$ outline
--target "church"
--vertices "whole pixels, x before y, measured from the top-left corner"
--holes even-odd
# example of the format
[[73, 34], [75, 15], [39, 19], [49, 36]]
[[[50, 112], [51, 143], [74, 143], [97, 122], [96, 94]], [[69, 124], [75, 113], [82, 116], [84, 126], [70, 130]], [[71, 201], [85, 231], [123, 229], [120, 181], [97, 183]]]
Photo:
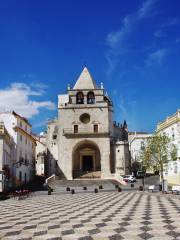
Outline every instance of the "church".
[[56, 122], [54, 131], [58, 135], [55, 137], [57, 144], [57, 157], [56, 168], [58, 168], [58, 175], [69, 180], [77, 178], [96, 178], [107, 179], [116, 175], [118, 176], [128, 174], [130, 170], [130, 159], [128, 139], [128, 131], [126, 122], [120, 124], [113, 121], [113, 104], [111, 100], [108, 96], [102, 84], [97, 86], [86, 66], [81, 73], [73, 88], [71, 88], [68, 84], [67, 93], [58, 96], [58, 118]]

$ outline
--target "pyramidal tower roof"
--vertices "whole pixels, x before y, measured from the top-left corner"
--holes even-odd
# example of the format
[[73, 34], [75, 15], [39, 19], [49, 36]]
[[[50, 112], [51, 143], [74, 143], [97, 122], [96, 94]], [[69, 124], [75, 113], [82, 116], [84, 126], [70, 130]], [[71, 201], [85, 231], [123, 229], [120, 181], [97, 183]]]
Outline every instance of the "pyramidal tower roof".
[[91, 75], [88, 70], [87, 67], [84, 67], [84, 68], [79, 77], [73, 89], [77, 90], [84, 89], [97, 89], [97, 86]]

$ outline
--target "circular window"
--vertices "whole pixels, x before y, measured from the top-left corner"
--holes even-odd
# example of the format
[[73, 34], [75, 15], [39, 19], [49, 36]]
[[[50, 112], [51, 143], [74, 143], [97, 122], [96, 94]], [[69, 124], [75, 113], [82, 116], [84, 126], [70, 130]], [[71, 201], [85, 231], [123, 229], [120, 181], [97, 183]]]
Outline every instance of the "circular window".
[[80, 117], [80, 121], [85, 124], [89, 123], [90, 121], [90, 115], [86, 113], [82, 114]]

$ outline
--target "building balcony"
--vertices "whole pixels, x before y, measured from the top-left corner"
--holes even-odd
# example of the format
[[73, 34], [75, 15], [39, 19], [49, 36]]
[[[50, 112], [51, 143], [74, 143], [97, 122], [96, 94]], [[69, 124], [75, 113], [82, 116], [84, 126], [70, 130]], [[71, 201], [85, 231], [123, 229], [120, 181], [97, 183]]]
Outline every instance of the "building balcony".
[[77, 137], [90, 136], [94, 137], [109, 136], [109, 132], [105, 129], [101, 128], [96, 130], [95, 132], [94, 129], [80, 128], [76, 129], [70, 128], [64, 128], [63, 131], [63, 135], [69, 137]]

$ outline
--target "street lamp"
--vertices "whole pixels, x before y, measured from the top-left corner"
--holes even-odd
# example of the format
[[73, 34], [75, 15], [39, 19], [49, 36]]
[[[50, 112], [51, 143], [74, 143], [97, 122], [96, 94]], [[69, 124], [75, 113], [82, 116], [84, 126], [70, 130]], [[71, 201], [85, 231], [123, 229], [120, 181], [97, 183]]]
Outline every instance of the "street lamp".
[[145, 181], [146, 169], [144, 165], [142, 168], [143, 178], [142, 179], [143, 191], [145, 190]]

